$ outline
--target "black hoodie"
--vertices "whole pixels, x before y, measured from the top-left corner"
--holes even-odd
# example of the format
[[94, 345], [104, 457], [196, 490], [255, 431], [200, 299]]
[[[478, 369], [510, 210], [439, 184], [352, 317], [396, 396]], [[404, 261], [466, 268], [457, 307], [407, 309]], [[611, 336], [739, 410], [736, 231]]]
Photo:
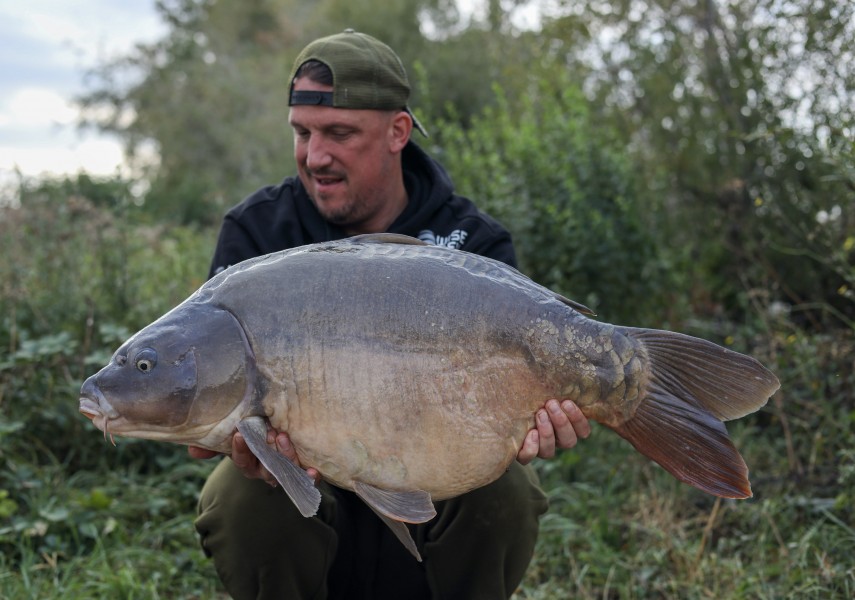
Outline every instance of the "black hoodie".
[[[516, 261], [510, 234], [496, 221], [481, 211], [467, 198], [454, 194], [452, 182], [443, 167], [410, 140], [402, 153], [402, 163], [405, 186], [408, 194], [408, 205], [386, 231], [417, 237], [428, 243], [452, 247], [496, 259], [516, 267]], [[347, 236], [342, 229], [326, 221], [315, 208], [298, 177], [288, 177], [280, 185], [263, 187], [227, 212], [224, 218], [214, 255], [209, 276], [249, 258], [302, 245], [339, 239]]]

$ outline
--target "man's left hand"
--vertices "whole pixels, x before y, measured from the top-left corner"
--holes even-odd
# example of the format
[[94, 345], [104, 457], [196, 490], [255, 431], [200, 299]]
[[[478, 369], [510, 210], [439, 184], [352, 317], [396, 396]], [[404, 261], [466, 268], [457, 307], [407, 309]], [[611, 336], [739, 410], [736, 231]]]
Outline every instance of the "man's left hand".
[[587, 438], [590, 433], [590, 425], [576, 404], [569, 400], [560, 401], [553, 399], [547, 402], [544, 407], [538, 410], [535, 415], [536, 427], [529, 431], [517, 456], [517, 461], [524, 465], [532, 461], [535, 457], [546, 458], [552, 458], [555, 454], [556, 448], [568, 449], [574, 447], [580, 438]]

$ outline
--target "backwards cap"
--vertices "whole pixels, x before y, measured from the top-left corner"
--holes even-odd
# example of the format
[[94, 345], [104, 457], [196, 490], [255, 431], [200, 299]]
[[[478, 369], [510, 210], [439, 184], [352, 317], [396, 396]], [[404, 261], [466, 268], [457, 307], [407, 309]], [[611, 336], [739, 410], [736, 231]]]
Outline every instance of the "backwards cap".
[[[390, 47], [369, 35], [346, 29], [343, 33], [321, 38], [309, 44], [296, 58], [290, 76], [290, 91], [289, 106], [300, 105], [318, 105], [349, 109], [404, 110], [412, 117], [414, 126], [427, 138], [426, 131], [407, 105], [410, 89], [407, 74], [400, 59]], [[309, 60], [319, 61], [329, 68], [333, 77], [333, 92], [293, 91], [295, 76], [301, 67]]]

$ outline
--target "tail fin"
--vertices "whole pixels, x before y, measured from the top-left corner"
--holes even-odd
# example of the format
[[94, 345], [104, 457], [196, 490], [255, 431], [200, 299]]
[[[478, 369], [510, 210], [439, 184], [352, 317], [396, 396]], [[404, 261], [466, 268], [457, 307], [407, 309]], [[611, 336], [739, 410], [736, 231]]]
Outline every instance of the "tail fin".
[[615, 430], [640, 452], [658, 463], [678, 479], [713, 495], [729, 498], [746, 498], [751, 496], [747, 466], [729, 438], [722, 421], [734, 419], [758, 410], [780, 386], [778, 379], [755, 359], [726, 349], [708, 341], [668, 331], [622, 328], [622, 332], [641, 343], [649, 360], [649, 377], [642, 394], [642, 399], [633, 417]]

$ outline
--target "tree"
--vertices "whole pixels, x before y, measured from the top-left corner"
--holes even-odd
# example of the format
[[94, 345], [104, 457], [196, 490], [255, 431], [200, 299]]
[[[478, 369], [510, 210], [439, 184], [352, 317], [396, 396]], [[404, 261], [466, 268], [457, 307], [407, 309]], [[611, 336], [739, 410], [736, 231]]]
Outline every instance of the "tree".
[[[324, 0], [308, 3], [297, 0], [248, 0], [244, 2], [216, 2], [212, 0], [162, 0], [157, 6], [170, 31], [161, 41], [137, 47], [130, 55], [103, 65], [92, 73], [92, 91], [81, 98], [87, 116], [84, 123], [118, 135], [152, 186], [145, 200], [150, 212], [160, 218], [199, 222], [217, 222], [225, 209], [256, 188], [293, 173], [291, 132], [287, 124], [287, 77], [296, 54], [312, 39], [351, 28], [376, 36], [394, 48], [409, 71], [414, 89], [411, 103], [417, 114], [438, 118], [454, 115], [463, 126], [485, 106], [495, 101], [493, 84], [514, 92], [507, 96], [517, 98], [515, 87], [535, 59], [530, 35], [521, 35], [495, 14], [485, 23], [462, 24], [454, 0]], [[433, 24], [430, 39], [421, 32], [428, 20]], [[143, 159], [153, 155], [158, 159], [147, 164]]]
[[[570, 10], [544, 27], [543, 49], [558, 48], [571, 70], [586, 73], [585, 88], [610, 121], [617, 123], [641, 171], [647, 175], [647, 187], [663, 192], [661, 210], [673, 216], [671, 238], [686, 249], [685, 268], [695, 270], [697, 303], [714, 288], [713, 311], [722, 301], [725, 308], [741, 312], [745, 291], [784, 301], [797, 307], [821, 307], [853, 316], [853, 305], [836, 292], [847, 283], [825, 258], [849, 238], [843, 226], [834, 240], [815, 231], [817, 214], [840, 214], [837, 220], [853, 225], [851, 178], [842, 175], [829, 160], [837, 148], [851, 140], [855, 129], [855, 62], [852, 55], [855, 38], [855, 6], [841, 0], [811, 0], [804, 2], [713, 0], [629, 0], [614, 2], [588, 1], [583, 12], [591, 42], [563, 46], [564, 32], [578, 26], [580, 16]], [[822, 316], [809, 313], [816, 325]], [[831, 246], [818, 247], [819, 239]]]
[[518, 252], [522, 271], [538, 282], [585, 304], [610, 321], [657, 325], [682, 316], [674, 294], [672, 273], [667, 267], [667, 241], [658, 237], [657, 215], [647, 211], [647, 197], [615, 133], [601, 123], [568, 73], [553, 69], [553, 78], [529, 81], [529, 93], [514, 106], [502, 99], [476, 117], [467, 131], [448, 121], [437, 127], [443, 150], [438, 155], [449, 168], [460, 192], [467, 194], [510, 229]]
[[[293, 172], [291, 132], [287, 124], [287, 77], [296, 54], [312, 39], [353, 27], [389, 42], [406, 62], [425, 58], [427, 41], [419, 32], [419, 12], [436, 4], [423, 0], [398, 0], [394, 2], [329, 0], [313, 3], [290, 0], [250, 0], [238, 3], [203, 0], [164, 0], [156, 5], [170, 32], [159, 42], [137, 46], [130, 55], [101, 66], [91, 74], [92, 91], [80, 98], [85, 113], [84, 124], [118, 135], [125, 143], [127, 153], [152, 184], [146, 200], [150, 212], [160, 217], [188, 222], [217, 222], [225, 209], [255, 189]], [[153, 154], [158, 159], [147, 163], [143, 159]]]
[[[130, 156], [138, 155], [146, 142], [154, 142], [159, 160], [145, 172], [153, 183], [146, 200], [149, 210], [161, 217], [185, 221], [218, 222], [224, 209], [255, 188], [281, 177], [291, 163], [291, 141], [287, 123], [285, 80], [297, 47], [304, 43], [300, 33], [281, 16], [286, 13], [298, 16], [305, 12], [304, 3], [264, 0], [230, 3], [205, 0], [178, 0], [157, 3], [163, 19], [170, 25], [169, 35], [154, 44], [138, 46], [132, 55], [101, 67], [94, 75], [98, 87], [81, 100], [89, 115], [105, 115], [90, 118], [89, 123], [121, 136]], [[128, 73], [137, 73], [136, 81], [127, 86]]]

